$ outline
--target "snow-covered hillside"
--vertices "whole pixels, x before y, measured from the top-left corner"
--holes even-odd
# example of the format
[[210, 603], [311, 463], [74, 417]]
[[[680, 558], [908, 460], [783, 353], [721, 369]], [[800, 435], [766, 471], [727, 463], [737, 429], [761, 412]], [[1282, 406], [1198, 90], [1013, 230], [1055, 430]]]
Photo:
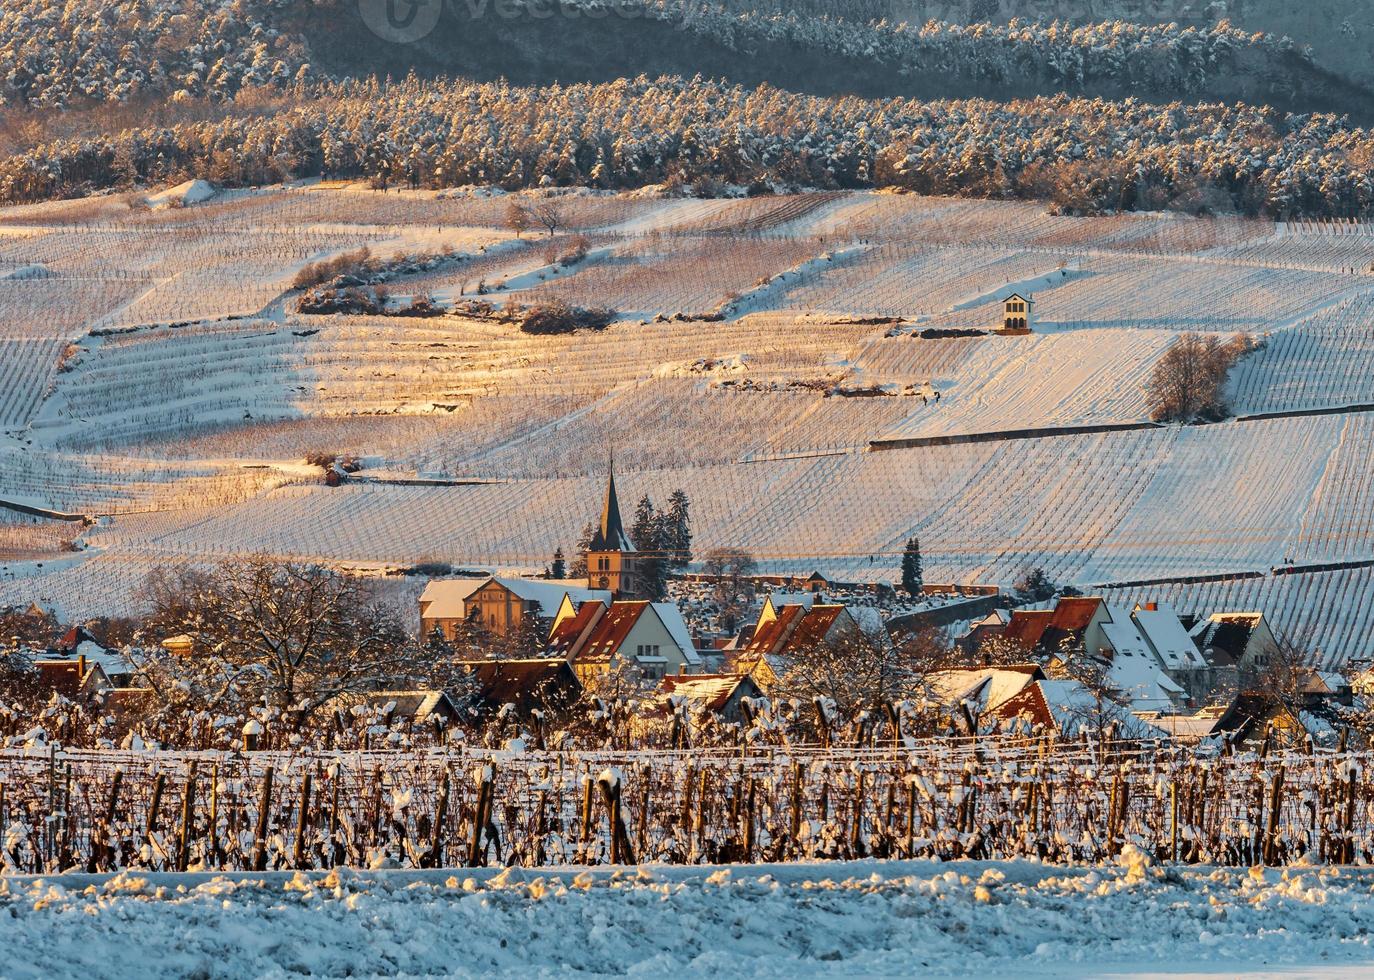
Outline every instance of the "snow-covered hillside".
[[[147, 568], [258, 551], [370, 567], [437, 561], [540, 570], [593, 512], [612, 445], [628, 498], [689, 491], [699, 552], [716, 545], [746, 546], [768, 570], [820, 570], [844, 580], [894, 580], [904, 541], [919, 535], [930, 579], [1008, 583], [1031, 564], [1080, 587], [1123, 587], [1139, 599], [1201, 577], [1277, 584], [1263, 593], [1278, 623], [1311, 623], [1333, 659], [1354, 655], [1363, 639], [1352, 595], [1314, 619], [1300, 586], [1374, 558], [1366, 357], [1374, 282], [1362, 260], [1368, 236], [1359, 225], [1285, 224], [1147, 213], [1083, 219], [1049, 215], [1035, 205], [859, 192], [706, 199], [584, 191], [373, 191], [354, 183], [314, 184], [222, 193], [157, 211], [92, 201], [11, 209], [0, 246], [0, 342], [0, 417], [10, 435], [0, 447], [0, 500], [103, 521], [80, 536], [75, 557], [0, 567], [0, 603], [42, 601], [76, 617], [124, 610]], [[302, 265], [367, 245], [379, 259], [441, 253], [445, 260], [387, 283], [395, 295], [508, 304], [556, 298], [621, 310], [606, 330], [534, 337], [496, 318], [297, 314], [291, 284]], [[1227, 396], [1240, 419], [1210, 426], [1155, 427], [1145, 389], [1152, 370], [1183, 332], [1248, 333], [1259, 345], [1234, 367]], [[1037, 330], [1029, 336], [996, 336], [1001, 296], [1014, 288], [1034, 294]], [[305, 459], [344, 453], [366, 462], [354, 484], [329, 490]], [[511, 204], [556, 209], [559, 228], [514, 234], [506, 225]], [[69, 537], [34, 528], [7, 532], [21, 554]], [[559, 262], [581, 235], [586, 258]]]

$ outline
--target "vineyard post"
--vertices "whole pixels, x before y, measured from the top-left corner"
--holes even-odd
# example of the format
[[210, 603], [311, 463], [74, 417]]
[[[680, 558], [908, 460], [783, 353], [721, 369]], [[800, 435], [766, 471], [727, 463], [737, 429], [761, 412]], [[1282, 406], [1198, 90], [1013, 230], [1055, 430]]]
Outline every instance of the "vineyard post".
[[690, 761], [688, 761], [685, 768], [683, 785], [681, 823], [681, 830], [689, 852], [691, 848], [691, 825], [693, 801], [694, 775]]
[[266, 839], [272, 796], [273, 767], [269, 766], [264, 770], [258, 813], [254, 833], [254, 844], [251, 871], [261, 871], [266, 869]]
[[213, 764], [211, 770], [210, 783], [209, 816], [207, 850], [207, 861], [211, 866], [217, 863], [218, 851], [217, 832], [219, 791], [218, 764]]
[[153, 844], [153, 836], [158, 828], [157, 819], [165, 783], [165, 775], [160, 772], [155, 777], [151, 800], [145, 828], [145, 836], [151, 852]]
[[863, 834], [862, 829], [865, 780], [865, 772], [861, 767], [856, 776], [852, 810], [851, 849], [854, 856], [863, 857]]
[[751, 775], [748, 779], [747, 800], [744, 816], [743, 851], [743, 858], [746, 863], [752, 862], [755, 839], [756, 780]]
[[1178, 787], [1176, 779], [1170, 781], [1170, 812], [1171, 816], [1170, 827], [1170, 863], [1177, 863], [1179, 858], [1179, 810]]
[[911, 774], [906, 777], [907, 789], [906, 838], [906, 850], [905, 857], [911, 860], [914, 856], [914, 849], [917, 800], [916, 774]]
[[1264, 855], [1264, 864], [1273, 865], [1277, 863], [1277, 850], [1279, 830], [1279, 818], [1281, 809], [1284, 778], [1284, 769], [1281, 765], [1274, 774], [1269, 807], [1268, 823], [1265, 842]]
[[593, 817], [593, 783], [592, 776], [588, 773], [583, 775], [583, 793], [580, 816], [579, 853], [581, 863], [590, 863], [589, 854]]
[[337, 765], [333, 767], [331, 782], [330, 834], [331, 852], [331, 864], [337, 864], [339, 859], [340, 845], [338, 840], [340, 827], [339, 813], [340, 785], [342, 781], [342, 769]]
[[176, 871], [181, 872], [186, 871], [189, 861], [189, 852], [194, 816], [194, 800], [196, 776], [196, 763], [193, 759], [189, 764], [182, 797], [182, 810], [177, 842]]
[[1353, 864], [1355, 851], [1354, 842], [1354, 826], [1356, 803], [1356, 771], [1353, 763], [1348, 763], [1348, 777], [1346, 791], [1345, 826], [1346, 834], [1342, 858], [1342, 863]]
[[707, 799], [708, 769], [703, 767], [698, 776], [697, 796], [698, 800], [696, 813], [692, 829], [692, 853], [697, 854], [701, 853], [704, 843]]
[[[123, 776], [122, 769], [116, 768], [112, 776], [110, 792], [105, 814], [105, 823], [104, 827], [106, 835], [112, 835], [115, 822], [118, 798]], [[106, 851], [107, 870], [113, 870], [114, 849], [113, 845], [107, 842], [104, 846]], [[0, 826], [4, 826], [3, 815], [3, 786], [0, 786]]]
[[[429, 867], [442, 867], [443, 833], [448, 803], [450, 788], [450, 779], [446, 769], [442, 776], [433, 824], [433, 835], [429, 855]], [[337, 786], [333, 804], [335, 812], [333, 819], [337, 820]]]
[[473, 814], [473, 834], [467, 842], [467, 867], [480, 867], [482, 852], [482, 834], [491, 820], [492, 804], [492, 783], [496, 778], [496, 767], [491, 763], [487, 763], [477, 771], [477, 805]]
[[795, 850], [799, 849], [799, 840], [802, 817], [803, 795], [803, 769], [801, 761], [794, 761], [792, 768], [789, 832], [791, 847]]
[[295, 838], [292, 851], [292, 867], [299, 870], [303, 867], [305, 842], [308, 828], [308, 815], [310, 803], [312, 784], [312, 775], [308, 767], [303, 773], [300, 793]]

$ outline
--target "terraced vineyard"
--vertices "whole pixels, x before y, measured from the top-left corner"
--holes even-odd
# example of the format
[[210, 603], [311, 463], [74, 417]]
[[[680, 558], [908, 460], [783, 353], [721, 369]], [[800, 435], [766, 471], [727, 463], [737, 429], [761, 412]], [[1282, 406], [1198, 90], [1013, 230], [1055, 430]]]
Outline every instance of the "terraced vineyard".
[[[1079, 587], [1112, 586], [1122, 598], [1255, 599], [1282, 625], [1319, 624], [1332, 659], [1357, 654], [1365, 624], [1354, 604], [1374, 549], [1369, 362], [1374, 289], [1366, 228], [1140, 214], [1084, 219], [1048, 215], [1038, 205], [871, 193], [830, 193], [716, 200], [597, 192], [376, 192], [354, 185], [311, 185], [216, 194], [203, 203], [151, 211], [111, 198], [8, 209], [0, 223], [0, 503], [104, 518], [79, 534], [6, 517], [0, 604], [39, 600], [80, 616], [126, 609], [148, 569], [261, 551], [377, 570], [436, 559], [474, 568], [541, 569], [596, 510], [606, 460], [613, 448], [627, 499], [689, 491], [698, 554], [718, 544], [749, 548], [765, 570], [813, 570], [851, 581], [894, 579], [905, 539], [920, 535], [929, 579], [1008, 583], [1032, 564]], [[450, 248], [466, 258], [388, 284], [395, 296], [431, 294], [447, 305], [479, 296], [499, 306], [549, 300], [617, 308], [622, 316], [605, 330], [536, 337], [499, 318], [299, 315], [290, 282], [303, 263], [365, 245], [384, 257]], [[1205, 426], [1153, 427], [1145, 389], [1154, 366], [1182, 332], [1249, 333], [1261, 344], [1235, 367], [1226, 393], [1237, 415], [1278, 417]], [[990, 335], [1009, 290], [1034, 294], [1038, 329], [1026, 338]], [[557, 232], [505, 228], [511, 203], [556, 206]], [[328, 489], [312, 460], [345, 454], [364, 464], [354, 481]], [[567, 266], [548, 258], [585, 233], [589, 256]], [[1305, 605], [1329, 597], [1339, 612], [1320, 617]]]

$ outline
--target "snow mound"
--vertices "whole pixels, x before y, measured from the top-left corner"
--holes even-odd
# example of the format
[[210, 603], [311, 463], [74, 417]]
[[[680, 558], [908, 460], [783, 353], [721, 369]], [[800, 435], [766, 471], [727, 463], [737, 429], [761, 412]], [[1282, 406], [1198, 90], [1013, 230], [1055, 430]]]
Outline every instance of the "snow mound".
[[216, 189], [207, 181], [194, 178], [150, 196], [145, 199], [150, 208], [159, 209], [200, 204], [216, 195]]
[[666, 362], [657, 366], [652, 373], [655, 378], [674, 378], [708, 376], [742, 373], [748, 369], [750, 357], [746, 352], [715, 357], [704, 357], [688, 362]]

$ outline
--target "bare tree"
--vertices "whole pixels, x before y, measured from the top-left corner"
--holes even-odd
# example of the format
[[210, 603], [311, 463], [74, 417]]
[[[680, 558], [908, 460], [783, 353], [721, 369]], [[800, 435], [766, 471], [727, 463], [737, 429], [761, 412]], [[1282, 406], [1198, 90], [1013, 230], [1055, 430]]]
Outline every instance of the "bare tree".
[[[365, 581], [318, 566], [277, 562], [265, 556], [224, 563], [212, 571], [154, 577], [146, 588], [152, 611], [143, 628], [142, 671], [165, 703], [191, 702], [208, 709], [238, 711], [256, 703], [278, 710], [298, 729], [319, 707], [340, 694], [411, 680], [422, 667], [417, 648], [395, 612], [377, 603]], [[158, 641], [177, 634], [189, 639], [191, 654], [175, 654], [163, 649]]]
[[778, 678], [777, 691], [782, 696], [808, 701], [819, 697], [832, 701], [842, 716], [852, 717], [862, 711], [880, 711], [888, 704], [916, 695], [922, 688], [922, 680], [933, 671], [948, 665], [949, 650], [937, 643], [933, 634], [924, 634], [895, 644], [884, 630], [851, 629], [839, 637], [808, 644], [789, 652]]
[[546, 228], [548, 236], [552, 238], [559, 228], [563, 227], [565, 219], [562, 210], [555, 201], [541, 201], [533, 206], [533, 216], [535, 220]]
[[1158, 361], [1145, 388], [1152, 418], [1157, 421], [1177, 421], [1190, 422], [1200, 419], [1214, 421], [1225, 417], [1227, 410], [1224, 391], [1230, 369], [1240, 356], [1252, 349], [1252, 342], [1242, 334], [1225, 343], [1216, 335], [1183, 334]]
[[710, 550], [703, 558], [703, 572], [714, 580], [712, 596], [717, 608], [721, 626], [727, 631], [733, 631], [755, 595], [756, 589], [752, 578], [757, 566], [751, 554], [741, 548], [721, 547]]

